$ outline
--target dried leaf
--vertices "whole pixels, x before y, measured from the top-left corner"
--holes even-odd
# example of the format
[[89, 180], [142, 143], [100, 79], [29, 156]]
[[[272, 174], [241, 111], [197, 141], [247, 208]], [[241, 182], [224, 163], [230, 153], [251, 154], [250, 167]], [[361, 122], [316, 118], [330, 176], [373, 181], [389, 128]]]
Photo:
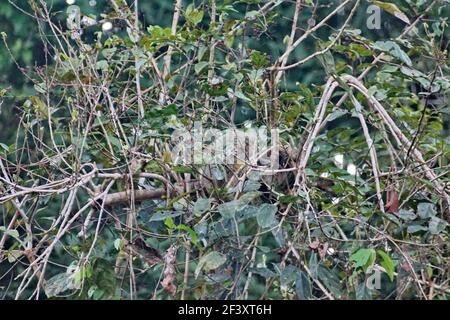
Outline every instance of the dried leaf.
[[320, 243], [318, 240], [313, 241], [312, 243], [310, 243], [309, 247], [314, 250], [315, 250], [319, 247]]
[[387, 191], [387, 199], [386, 197], [387, 202], [385, 208], [387, 212], [392, 213], [398, 213], [399, 209], [399, 195], [397, 191], [393, 188], [392, 188], [388, 190]]
[[329, 245], [328, 242], [325, 242], [325, 243], [320, 246], [319, 245], [318, 251], [320, 259], [323, 260], [325, 257], [326, 256]]
[[385, 11], [396, 17], [404, 22], [408, 24], [410, 24], [410, 20], [409, 19], [395, 4], [386, 2], [378, 1], [373, 1], [373, 3]]
[[162, 287], [171, 295], [175, 295], [177, 288], [173, 283], [175, 279], [176, 275], [175, 265], [176, 263], [176, 248], [173, 244], [166, 252], [163, 259], [165, 263], [164, 278], [161, 283]]

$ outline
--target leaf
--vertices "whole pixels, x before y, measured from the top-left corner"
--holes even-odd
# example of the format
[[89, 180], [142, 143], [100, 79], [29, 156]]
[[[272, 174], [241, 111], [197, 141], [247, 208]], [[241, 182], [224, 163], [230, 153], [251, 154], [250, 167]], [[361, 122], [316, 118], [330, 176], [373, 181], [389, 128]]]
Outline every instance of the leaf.
[[182, 224], [181, 224], [177, 226], [177, 229], [184, 231], [185, 231], [190, 235], [190, 239], [193, 244], [196, 245], [197, 245], [198, 241], [198, 236], [196, 232], [193, 229], [186, 225]]
[[39, 83], [34, 85], [34, 88], [38, 93], [45, 94], [47, 90], [46, 84], [44, 83]]
[[9, 152], [9, 148], [6, 144], [2, 143], [0, 143], [0, 149], [3, 149], [4, 151]]
[[277, 276], [278, 275], [269, 269], [264, 267], [265, 268], [249, 268], [248, 271], [258, 275], [265, 278], [269, 278]]
[[3, 226], [0, 226], [0, 231], [2, 231], [16, 240], [20, 243], [22, 243], [22, 242], [19, 236], [20, 236], [18, 231], [14, 229], [13, 230], [9, 229], [7, 229]]
[[208, 211], [211, 207], [212, 199], [206, 198], [199, 198], [195, 203], [193, 209], [193, 214], [196, 216], [200, 216], [204, 213]]
[[428, 229], [428, 227], [417, 224], [412, 224], [414, 225], [409, 225], [407, 228], [407, 232], [411, 234], [414, 233], [421, 231], [427, 231]]
[[323, 283], [331, 292], [336, 298], [340, 298], [342, 294], [342, 288], [341, 286], [339, 277], [335, 271], [331, 270], [326, 267], [322, 265], [320, 265], [317, 273], [318, 277]]
[[305, 272], [301, 271], [299, 271], [297, 277], [295, 285], [295, 288], [297, 296], [300, 300], [306, 300], [311, 298], [312, 296], [312, 288], [310, 280], [308, 276]]
[[122, 239], [118, 238], [114, 241], [114, 247], [118, 252], [122, 247]]
[[386, 2], [378, 1], [373, 1], [373, 3], [385, 11], [396, 17], [404, 22], [408, 24], [410, 24], [410, 20], [409, 19], [395, 4]]
[[238, 207], [238, 201], [234, 200], [233, 201], [221, 204], [218, 206], [218, 210], [224, 219], [230, 219], [234, 217]]
[[386, 211], [390, 213], [397, 213], [399, 209], [399, 196], [398, 192], [394, 189], [391, 189], [387, 191], [387, 196]]
[[199, 10], [194, 9], [194, 5], [192, 4], [190, 4], [187, 8], [185, 14], [187, 20], [191, 23], [195, 25], [196, 25], [202, 21], [204, 14], [204, 12]]
[[148, 222], [162, 221], [167, 219], [168, 218], [172, 218], [177, 217], [183, 214], [183, 212], [181, 211], [177, 211], [173, 212], [169, 211], [166, 211], [162, 212], [154, 212], [150, 218], [149, 218]]
[[19, 259], [23, 254], [23, 251], [19, 250], [10, 250], [12, 251], [8, 251], [7, 258], [9, 263], [12, 263]]
[[326, 243], [321, 244], [318, 249], [319, 256], [322, 261], [325, 257], [327, 253], [329, 245], [328, 242], [324, 242]]
[[245, 101], [252, 101], [247, 97], [246, 97], [242, 91], [241, 91], [238, 90], [234, 92], [234, 94], [236, 97]]
[[369, 300], [372, 298], [372, 294], [370, 289], [368, 287], [364, 281], [363, 282], [359, 282], [356, 289], [356, 300]]
[[378, 254], [382, 259], [381, 265], [385, 270], [391, 282], [392, 282], [394, 278], [394, 274], [395, 268], [394, 264], [391, 258], [388, 254], [381, 250], [378, 250], [377, 252]]
[[252, 201], [258, 197], [259, 197], [261, 193], [257, 191], [251, 191], [253, 192], [248, 192], [243, 194], [237, 201], [238, 201], [239, 210], [241, 210], [245, 207]]
[[250, 56], [251, 62], [254, 67], [258, 69], [262, 68], [267, 65], [268, 61], [267, 55], [266, 54], [256, 50], [255, 50], [251, 52]]
[[360, 267], [365, 271], [370, 267], [372, 266], [375, 260], [376, 253], [374, 249], [367, 249], [364, 248], [360, 249], [350, 257], [350, 261], [354, 261], [356, 263], [354, 267], [356, 269]]
[[242, 209], [237, 212], [237, 217], [241, 220], [245, 220], [247, 219], [256, 217], [258, 213], [258, 208], [254, 206], [246, 206], [246, 207]]
[[208, 272], [216, 269], [222, 265], [226, 262], [226, 256], [216, 251], [212, 251], [201, 258], [196, 268], [195, 273], [195, 277], [196, 279], [202, 270]]
[[400, 209], [398, 215], [402, 220], [409, 220], [411, 221], [416, 219], [416, 214], [410, 211], [404, 209]]
[[425, 219], [433, 217], [437, 214], [434, 204], [425, 202], [423, 202], [418, 204], [417, 212], [419, 216], [423, 219]]
[[276, 206], [272, 204], [263, 204], [259, 209], [258, 216], [257, 214], [257, 219], [258, 225], [262, 228], [268, 228], [276, 224], [277, 220], [276, 221], [275, 215], [278, 210]]
[[[325, 69], [326, 73], [329, 75], [335, 75], [337, 74], [335, 61], [333, 56], [331, 52], [329, 50], [324, 53], [317, 56], [317, 57], [319, 61]], [[325, 49], [326, 47], [325, 45], [319, 42], [317, 44], [317, 51]]]
[[297, 275], [299, 270], [294, 266], [293, 265], [289, 265], [285, 267], [285, 268], [281, 270], [280, 279], [280, 285], [283, 290], [288, 290], [296, 280], [297, 279]]
[[314, 250], [318, 249], [320, 245], [320, 241], [318, 240], [314, 240], [316, 241], [311, 242], [309, 245], [310, 248]]
[[193, 173], [192, 168], [186, 166], [178, 165], [173, 167], [172, 166], [172, 170], [177, 173]]
[[106, 71], [108, 70], [109, 66], [108, 62], [105, 60], [101, 60], [97, 62], [95, 66], [97, 70]]
[[258, 11], [254, 10], [246, 12], [245, 17], [247, 19], [252, 20], [258, 15]]
[[203, 69], [207, 66], [208, 66], [208, 62], [204, 61], [202, 61], [195, 64], [194, 69], [196, 74], [200, 74]]
[[412, 62], [407, 54], [402, 50], [398, 44], [392, 41], [378, 41], [374, 43], [373, 47], [378, 50], [382, 51], [402, 61], [411, 67], [412, 66]]
[[277, 243], [280, 248], [285, 246], [285, 237], [282, 228], [276, 228], [271, 231], [271, 232]]
[[431, 234], [437, 235], [438, 234], [445, 230], [448, 225], [449, 224], [445, 221], [441, 219], [436, 217], [432, 217], [429, 223], [429, 227], [428, 227]]
[[46, 281], [44, 290], [48, 298], [57, 296], [63, 292], [67, 290], [70, 290], [78, 288], [77, 287], [74, 282], [74, 280], [73, 273], [67, 273], [69, 272], [64, 273], [61, 273], [54, 276]]
[[226, 35], [224, 38], [224, 43], [228, 48], [232, 48], [234, 41], [235, 37], [231, 35]]
[[261, 183], [257, 182], [259, 181], [248, 180], [244, 182], [243, 191], [244, 192], [250, 192], [259, 190], [261, 186]]

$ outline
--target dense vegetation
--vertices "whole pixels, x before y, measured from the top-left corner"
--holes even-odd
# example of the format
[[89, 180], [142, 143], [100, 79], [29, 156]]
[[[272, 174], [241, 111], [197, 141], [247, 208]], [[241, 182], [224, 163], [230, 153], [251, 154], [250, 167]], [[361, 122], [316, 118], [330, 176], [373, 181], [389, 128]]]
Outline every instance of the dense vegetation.
[[3, 44], [0, 51], [0, 296], [4, 299], [448, 299], [450, 295], [449, 224], [450, 220], [449, 55], [449, 0], [368, 1], [364, 0], [323, 1], [317, 0], [207, 0], [199, 1], [129, 0], [5, 1], [0, 3], [0, 28]]

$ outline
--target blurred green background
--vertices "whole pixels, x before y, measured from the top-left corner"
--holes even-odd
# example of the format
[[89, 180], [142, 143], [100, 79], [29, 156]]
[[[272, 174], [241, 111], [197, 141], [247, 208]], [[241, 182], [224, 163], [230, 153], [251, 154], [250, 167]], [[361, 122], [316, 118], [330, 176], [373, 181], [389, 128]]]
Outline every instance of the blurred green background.
[[[0, 89], [2, 93], [0, 115], [0, 142], [7, 144], [13, 143], [19, 120], [15, 106], [21, 105], [27, 96], [34, 94], [33, 84], [27, 76], [35, 68], [45, 63], [44, 49], [38, 31], [36, 22], [22, 11], [31, 12], [27, 0], [1, 0], [0, 5], [0, 30], [4, 39], [0, 46]], [[283, 41], [284, 37], [290, 33], [291, 21], [293, 13], [293, 1], [285, 1], [280, 5], [278, 17], [274, 17], [274, 24], [268, 29], [264, 29], [263, 23], [259, 34], [250, 35], [249, 47], [268, 53], [271, 57], [279, 55], [285, 48]], [[402, 31], [405, 26], [403, 22], [390, 16], [386, 12], [382, 12], [382, 26], [380, 30], [368, 30], [366, 26], [368, 1], [362, 1], [357, 13], [353, 19], [352, 26], [361, 30], [363, 36], [372, 40], [394, 38]], [[173, 12], [173, 1], [165, 0], [140, 0], [140, 7], [143, 21], [145, 25], [153, 25], [170, 26]], [[47, 0], [48, 5], [52, 8], [52, 12], [56, 13], [55, 18], [60, 20], [61, 24], [65, 24], [66, 10], [71, 2], [80, 7], [83, 14], [98, 16], [102, 13], [111, 11], [108, 0]], [[308, 84], [314, 83], [323, 84], [325, 75], [323, 69], [318, 67], [318, 59], [314, 59], [300, 68], [295, 68], [287, 72], [285, 84], [287, 88], [293, 88], [297, 82]], [[345, 20], [349, 12], [351, 5], [329, 21], [329, 27], [320, 29], [315, 35], [326, 41], [334, 28]], [[245, 1], [219, 0], [217, 4], [225, 4], [233, 2], [233, 6], [239, 10], [235, 15], [242, 16], [248, 11], [255, 9], [255, 3], [266, 1]], [[315, 50], [311, 40], [307, 41], [290, 56], [292, 60], [304, 57]], [[323, 16], [337, 5], [340, 1], [318, 1], [319, 16]], [[311, 11], [307, 9], [302, 11], [299, 21], [299, 28], [305, 28]], [[394, 1], [403, 8], [408, 8], [407, 1]], [[192, 1], [185, 1], [182, 5], [186, 6]], [[196, 4], [202, 3], [197, 0]]]

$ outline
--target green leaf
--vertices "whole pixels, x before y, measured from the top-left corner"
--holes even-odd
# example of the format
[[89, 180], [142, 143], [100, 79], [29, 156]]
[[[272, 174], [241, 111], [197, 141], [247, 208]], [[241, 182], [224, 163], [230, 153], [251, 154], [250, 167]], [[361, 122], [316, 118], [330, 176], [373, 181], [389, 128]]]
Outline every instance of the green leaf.
[[46, 281], [44, 290], [48, 298], [57, 296], [67, 290], [79, 289], [75, 283], [74, 278], [75, 272], [71, 272], [69, 267], [67, 272], [58, 274], [54, 276]]
[[165, 219], [165, 224], [167, 228], [172, 229], [179, 230], [187, 232], [190, 236], [190, 238], [191, 242], [195, 245], [197, 245], [198, 241], [198, 236], [196, 232], [193, 229], [186, 225], [182, 224], [176, 225], [173, 220], [172, 217], [169, 217]]
[[412, 62], [407, 54], [402, 50], [398, 44], [392, 41], [378, 41], [374, 43], [373, 47], [376, 49], [389, 54], [390, 55], [396, 58], [397, 58], [411, 67], [412, 66]]
[[231, 35], [226, 35], [224, 38], [224, 43], [228, 48], [232, 48], [234, 41], [235, 37]]
[[169, 211], [166, 211], [162, 212], [154, 212], [148, 221], [151, 222], [158, 221], [162, 221], [167, 219], [168, 218], [172, 218], [177, 217], [183, 214], [183, 212], [181, 211], [174, 211], [176, 212]]
[[195, 25], [196, 25], [202, 21], [204, 14], [204, 12], [199, 10], [197, 10], [194, 8], [194, 4], [190, 4], [187, 8], [185, 14], [187, 20], [191, 23]]
[[115, 240], [114, 243], [114, 247], [118, 252], [122, 247], [122, 239], [119, 238]]
[[280, 279], [280, 285], [282, 289], [283, 290], [287, 290], [291, 288], [292, 284], [296, 281], [299, 270], [294, 266], [292, 265], [288, 265], [283, 269], [281, 270]]
[[7, 234], [7, 235], [12, 237], [18, 241], [21, 242], [20, 238], [19, 237], [19, 232], [17, 230], [13, 229], [14, 230], [9, 229], [5, 229], [7, 228], [3, 226], [0, 226], [0, 231], [1, 231]]
[[257, 69], [263, 68], [263, 67], [267, 65], [268, 61], [267, 55], [266, 54], [256, 50], [253, 50], [250, 55], [251, 62], [253, 66]]
[[245, 17], [247, 19], [252, 20], [258, 15], [258, 11], [254, 10], [246, 12]]
[[428, 227], [420, 225], [421, 224], [412, 224], [407, 227], [407, 232], [411, 234], [422, 231], [427, 231], [428, 229]]
[[238, 201], [234, 200], [233, 201], [221, 204], [218, 206], [218, 210], [224, 219], [230, 219], [234, 217], [238, 207]]
[[372, 297], [372, 290], [369, 289], [364, 280], [363, 282], [359, 282], [356, 289], [356, 300], [370, 300]]
[[108, 62], [105, 60], [101, 60], [97, 62], [95, 66], [97, 70], [106, 71], [108, 70], [109, 66]]
[[278, 210], [277, 206], [276, 206], [272, 204], [263, 204], [259, 209], [258, 216], [257, 214], [257, 219], [258, 225], [262, 228], [268, 228], [274, 226], [277, 222], [275, 215]]
[[253, 192], [248, 192], [243, 194], [238, 200], [239, 210], [243, 209], [245, 207], [252, 201], [261, 195], [261, 193], [257, 191], [251, 191]]
[[244, 182], [243, 191], [244, 192], [250, 192], [259, 190], [261, 186], [261, 183], [257, 182], [259, 181], [248, 180]]
[[342, 286], [341, 286], [339, 277], [335, 271], [331, 270], [326, 267], [322, 265], [319, 265], [317, 273], [317, 276], [330, 291], [335, 297], [339, 299], [342, 295]]
[[386, 2], [378, 1], [373, 1], [373, 3], [385, 11], [396, 17], [404, 22], [408, 24], [410, 24], [410, 20], [408, 18], [395, 4]]
[[[336, 68], [336, 64], [333, 56], [331, 52], [329, 50], [324, 53], [320, 55], [316, 56], [322, 65], [325, 69], [326, 73], [329, 75], [336, 75], [337, 73]], [[326, 47], [326, 45], [320, 42], [317, 42], [317, 51], [324, 50]]]
[[432, 217], [429, 223], [429, 227], [428, 227], [431, 234], [437, 235], [438, 234], [445, 230], [448, 225], [449, 224], [445, 221], [441, 219], [436, 217]]
[[45, 94], [47, 90], [47, 87], [45, 83], [38, 83], [40, 84], [36, 84], [35, 83], [34, 88], [38, 93]]
[[186, 166], [178, 165], [177, 166], [173, 166], [172, 169], [174, 172], [179, 173], [193, 173], [193, 172], [192, 168]]
[[435, 205], [431, 203], [424, 202], [418, 204], [417, 211], [418, 215], [423, 219], [425, 219], [433, 217], [437, 214], [437, 212], [435, 208]]
[[252, 101], [247, 97], [246, 97], [242, 91], [241, 91], [238, 90], [234, 92], [234, 94], [236, 97], [245, 101]]
[[170, 229], [175, 229], [176, 227], [175, 223], [174, 223], [172, 218], [171, 217], [167, 217], [169, 218], [166, 218], [164, 222], [166, 226]]
[[360, 267], [365, 271], [370, 267], [372, 266], [375, 261], [376, 255], [376, 253], [374, 249], [367, 249], [364, 248], [360, 249], [356, 252], [350, 257], [350, 261], [354, 261], [356, 263], [354, 267], [356, 269]]
[[194, 69], [196, 74], [200, 74], [203, 69], [207, 66], [208, 66], [208, 62], [204, 61], [202, 61], [200, 62], [196, 64], [195, 63]]
[[394, 277], [395, 266], [391, 258], [388, 254], [381, 250], [378, 250], [377, 252], [380, 257], [382, 258], [381, 265], [385, 270], [391, 282], [393, 281]]
[[206, 198], [198, 198], [194, 205], [193, 210], [193, 214], [196, 216], [200, 216], [204, 213], [208, 211], [211, 207], [212, 199]]
[[295, 285], [296, 293], [299, 299], [304, 300], [310, 299], [312, 296], [312, 287], [311, 282], [308, 276], [305, 272], [301, 271], [299, 271], [296, 281]]
[[265, 278], [271, 278], [276, 276], [277, 274], [270, 270], [270, 269], [263, 267], [264, 268], [258, 267], [260, 268], [249, 268], [248, 271], [258, 275]]
[[198, 236], [196, 232], [193, 229], [186, 225], [182, 224], [181, 224], [177, 226], [177, 229], [187, 232], [190, 236], [190, 241], [195, 245], [197, 245], [198, 241]]
[[200, 259], [195, 271], [195, 277], [196, 279], [202, 270], [208, 272], [216, 269], [225, 263], [227, 259], [226, 256], [216, 251], [212, 251], [201, 258]]
[[6, 144], [0, 143], [0, 148], [7, 152], [9, 152], [9, 148]]
[[12, 263], [19, 259], [23, 254], [23, 251], [19, 250], [11, 250], [7, 252], [7, 258], [9, 263]]
[[399, 212], [399, 217], [403, 220], [409, 220], [411, 221], [416, 219], [416, 214], [410, 211], [404, 209], [400, 209]]

